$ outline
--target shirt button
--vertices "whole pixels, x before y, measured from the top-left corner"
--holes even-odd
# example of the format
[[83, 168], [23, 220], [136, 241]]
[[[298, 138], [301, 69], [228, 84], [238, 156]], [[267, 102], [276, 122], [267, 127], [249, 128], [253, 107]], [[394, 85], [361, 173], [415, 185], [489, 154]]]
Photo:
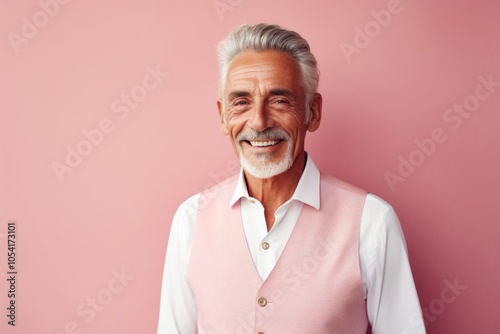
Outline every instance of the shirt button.
[[267, 302], [268, 301], [264, 298], [259, 298], [258, 301], [259, 306], [263, 307], [266, 306]]
[[264, 332], [260, 332], [257, 334], [266, 334]]
[[249, 203], [251, 204], [255, 204], [255, 200], [253, 199], [249, 199]]
[[265, 242], [262, 243], [262, 248], [265, 250], [269, 249], [270, 245], [269, 243]]

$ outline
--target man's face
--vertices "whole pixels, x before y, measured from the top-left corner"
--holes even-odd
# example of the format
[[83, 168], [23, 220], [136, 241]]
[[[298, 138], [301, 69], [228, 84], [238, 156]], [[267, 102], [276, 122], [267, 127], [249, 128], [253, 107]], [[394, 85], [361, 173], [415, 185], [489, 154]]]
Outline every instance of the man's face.
[[302, 79], [299, 67], [290, 55], [276, 51], [267, 51], [257, 52], [249, 51], [236, 56], [231, 63], [227, 73], [225, 89], [223, 93], [222, 100], [218, 102], [222, 131], [230, 137], [235, 151], [239, 157], [245, 170], [258, 178], [268, 178], [288, 170], [293, 164], [296, 158], [304, 152], [304, 140], [308, 126], [305, 119], [305, 93], [301, 84]]

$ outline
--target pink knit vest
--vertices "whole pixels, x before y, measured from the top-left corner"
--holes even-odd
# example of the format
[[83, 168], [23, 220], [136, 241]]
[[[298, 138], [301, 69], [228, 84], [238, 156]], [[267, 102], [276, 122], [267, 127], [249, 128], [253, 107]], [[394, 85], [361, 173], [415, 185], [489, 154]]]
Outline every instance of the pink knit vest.
[[366, 192], [332, 177], [321, 175], [321, 209], [317, 210], [304, 203], [295, 227], [285, 248], [269, 277], [263, 282], [257, 272], [249, 251], [243, 229], [239, 201], [230, 208], [229, 203], [235, 187], [236, 178], [202, 194], [198, 211], [188, 273], [188, 280], [195, 296], [198, 313], [198, 333], [203, 334], [248, 334], [252, 333], [279, 334], [333, 334], [366, 333], [368, 324], [359, 265], [359, 229]]

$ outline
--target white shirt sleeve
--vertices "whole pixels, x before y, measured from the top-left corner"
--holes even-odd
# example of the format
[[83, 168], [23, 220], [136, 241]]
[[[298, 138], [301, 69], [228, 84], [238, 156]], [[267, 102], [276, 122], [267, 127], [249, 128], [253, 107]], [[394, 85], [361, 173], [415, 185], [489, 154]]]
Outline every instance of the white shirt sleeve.
[[360, 261], [363, 284], [366, 292], [368, 317], [372, 326], [372, 334], [418, 334], [425, 333], [425, 329], [418, 297], [415, 287], [409, 262], [405, 240], [399, 221], [392, 207], [381, 199], [373, 195], [369, 194], [366, 201], [362, 216], [362, 226], [360, 236]]
[[199, 198], [199, 194], [190, 198], [181, 204], [174, 216], [169, 237], [163, 276], [158, 329], [156, 334], [197, 334], [197, 312], [195, 304], [194, 295], [187, 280], [187, 273], [196, 219], [196, 215]]

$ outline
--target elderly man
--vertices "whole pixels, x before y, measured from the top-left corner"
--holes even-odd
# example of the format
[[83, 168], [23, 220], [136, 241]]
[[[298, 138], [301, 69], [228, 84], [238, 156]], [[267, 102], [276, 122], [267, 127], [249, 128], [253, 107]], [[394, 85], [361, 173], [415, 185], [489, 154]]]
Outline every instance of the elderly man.
[[407, 333], [425, 333], [420, 307], [410, 268], [404, 239], [399, 222], [392, 208], [380, 198], [328, 175], [321, 174], [304, 148], [306, 132], [318, 130], [322, 113], [322, 97], [317, 91], [319, 76], [316, 61], [306, 41], [298, 34], [273, 25], [258, 24], [254, 26], [244, 25], [234, 30], [219, 46], [220, 84], [220, 98], [217, 102], [222, 132], [229, 137], [242, 166], [240, 174], [207, 191], [190, 198], [179, 207], [173, 221], [167, 253], [163, 282], [158, 333], [171, 334], [211, 333], [324, 334], [366, 333], [369, 327], [376, 334]]

